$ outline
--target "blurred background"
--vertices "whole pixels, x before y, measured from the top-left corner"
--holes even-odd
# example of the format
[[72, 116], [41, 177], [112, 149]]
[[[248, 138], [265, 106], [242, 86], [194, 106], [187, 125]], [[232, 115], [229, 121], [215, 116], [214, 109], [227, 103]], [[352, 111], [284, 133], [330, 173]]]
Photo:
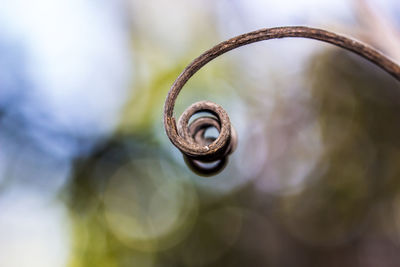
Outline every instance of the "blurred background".
[[352, 36], [376, 47], [400, 63], [400, 2], [396, 0], [202, 0], [111, 0], [2, 0], [0, 11], [0, 266], [15, 267], [70, 267], [255, 266], [400, 266], [400, 83], [366, 60], [327, 44], [305, 39], [286, 39], [257, 43], [237, 49], [209, 63], [188, 82], [177, 101], [176, 116], [195, 101], [208, 100], [223, 105], [240, 136], [237, 150], [230, 158], [227, 168], [215, 177], [205, 178], [195, 175], [187, 168], [179, 151], [169, 142], [162, 125], [163, 104], [169, 88], [182, 70], [190, 61], [215, 44], [236, 35], [261, 28], [290, 25], [304, 25], [318, 27]]

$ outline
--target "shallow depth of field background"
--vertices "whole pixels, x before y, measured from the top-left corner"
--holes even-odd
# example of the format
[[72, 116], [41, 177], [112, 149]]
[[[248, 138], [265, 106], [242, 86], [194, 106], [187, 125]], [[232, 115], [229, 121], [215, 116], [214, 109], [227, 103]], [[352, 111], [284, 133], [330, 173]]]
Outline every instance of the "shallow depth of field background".
[[182, 156], [166, 137], [162, 124], [163, 104], [169, 87], [188, 63], [213, 45], [236, 35], [261, 28], [289, 25], [305, 25], [323, 28], [355, 37], [379, 49], [400, 63], [400, 2], [396, 0], [157, 0], [99, 0], [5, 0], [0, 3], [0, 267], [78, 267], [295, 266], [352, 266], [372, 267], [399, 266], [400, 259], [400, 83], [364, 59], [329, 45], [312, 40], [296, 39], [273, 40], [242, 47], [214, 60], [197, 73], [183, 89], [176, 106], [176, 116], [195, 101], [208, 100], [223, 105], [239, 134], [239, 145], [223, 172], [212, 178], [197, 177], [185, 166]]

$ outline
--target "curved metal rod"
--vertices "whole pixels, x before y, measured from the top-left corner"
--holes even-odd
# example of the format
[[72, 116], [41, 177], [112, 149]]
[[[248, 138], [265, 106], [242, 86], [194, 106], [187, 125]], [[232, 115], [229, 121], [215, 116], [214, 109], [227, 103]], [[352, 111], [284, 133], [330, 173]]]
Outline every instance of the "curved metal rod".
[[[219, 56], [233, 49], [252, 43], [265, 40], [289, 37], [299, 37], [313, 39], [329, 43], [353, 52], [370, 61], [400, 81], [400, 66], [377, 50], [365, 44], [347, 37], [331, 32], [319, 29], [299, 26], [282, 27], [263, 29], [240, 35], [218, 44], [201, 55], [186, 67], [173, 84], [169, 91], [165, 102], [164, 111], [164, 125], [166, 133], [173, 144], [188, 158], [194, 161], [206, 162], [222, 160], [233, 152], [237, 139], [226, 112], [218, 105], [214, 103], [204, 101], [198, 102], [190, 106], [182, 115], [178, 121], [178, 126], [173, 114], [176, 99], [186, 82], [201, 68], [209, 62]], [[199, 140], [199, 134], [189, 128], [193, 128], [189, 122], [190, 117], [194, 114], [203, 111], [208, 112], [215, 116], [219, 124], [219, 134], [217, 138], [207, 142], [204, 134]], [[204, 133], [206, 128], [213, 124], [209, 122], [202, 128], [197, 124], [195, 128], [200, 129]]]

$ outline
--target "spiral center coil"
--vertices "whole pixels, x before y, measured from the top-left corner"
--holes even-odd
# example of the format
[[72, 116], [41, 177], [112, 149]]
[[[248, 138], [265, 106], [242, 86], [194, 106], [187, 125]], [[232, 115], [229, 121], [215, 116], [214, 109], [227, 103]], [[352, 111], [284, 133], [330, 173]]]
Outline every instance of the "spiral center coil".
[[[192, 170], [201, 175], [210, 175], [218, 173], [226, 164], [228, 155], [234, 151], [237, 145], [237, 135], [235, 130], [231, 124], [228, 115], [223, 108], [216, 104], [208, 101], [201, 101], [193, 104], [183, 112], [178, 121], [178, 134], [184, 139], [194, 146], [200, 146], [207, 149], [216, 144], [223, 144], [211, 154], [199, 155], [193, 155], [189, 153], [184, 153], [185, 160], [191, 168]], [[218, 137], [206, 137], [206, 130], [210, 128], [215, 128], [218, 132]], [[194, 119], [193, 121], [189, 123], [191, 117], [198, 113], [204, 113], [204, 112], [214, 116], [205, 116]]]

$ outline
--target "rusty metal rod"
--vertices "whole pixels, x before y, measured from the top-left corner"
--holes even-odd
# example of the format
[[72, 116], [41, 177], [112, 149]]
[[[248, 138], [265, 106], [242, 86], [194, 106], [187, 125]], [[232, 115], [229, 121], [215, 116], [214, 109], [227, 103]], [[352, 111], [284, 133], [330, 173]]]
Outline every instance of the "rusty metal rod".
[[[228, 155], [234, 151], [237, 141], [237, 137], [231, 124], [228, 115], [220, 105], [206, 101], [197, 102], [184, 111], [177, 124], [173, 113], [176, 99], [186, 82], [201, 68], [209, 62], [219, 56], [233, 49], [252, 43], [265, 40], [290, 37], [297, 37], [313, 39], [321, 41], [335, 45], [357, 54], [375, 64], [399, 81], [400, 81], [400, 66], [377, 50], [361, 42], [335, 33], [320, 29], [297, 26], [290, 27], [282, 27], [262, 29], [240, 35], [220, 43], [199, 56], [186, 67], [173, 84], [169, 91], [165, 102], [164, 111], [164, 125], [166, 133], [173, 144], [183, 153], [187, 160], [195, 161], [195, 163], [188, 165], [200, 166], [196, 171], [200, 174], [205, 174], [210, 175], [209, 167], [198, 164], [207, 162], [218, 161], [225, 162]], [[203, 127], [197, 122], [194, 128], [189, 122], [190, 117], [196, 113], [206, 111], [216, 117], [214, 118], [206, 117], [203, 121]], [[205, 129], [216, 125], [217, 120], [219, 133], [218, 137], [207, 141], [204, 135]], [[200, 135], [194, 129], [195, 127], [198, 131], [202, 131]]]

